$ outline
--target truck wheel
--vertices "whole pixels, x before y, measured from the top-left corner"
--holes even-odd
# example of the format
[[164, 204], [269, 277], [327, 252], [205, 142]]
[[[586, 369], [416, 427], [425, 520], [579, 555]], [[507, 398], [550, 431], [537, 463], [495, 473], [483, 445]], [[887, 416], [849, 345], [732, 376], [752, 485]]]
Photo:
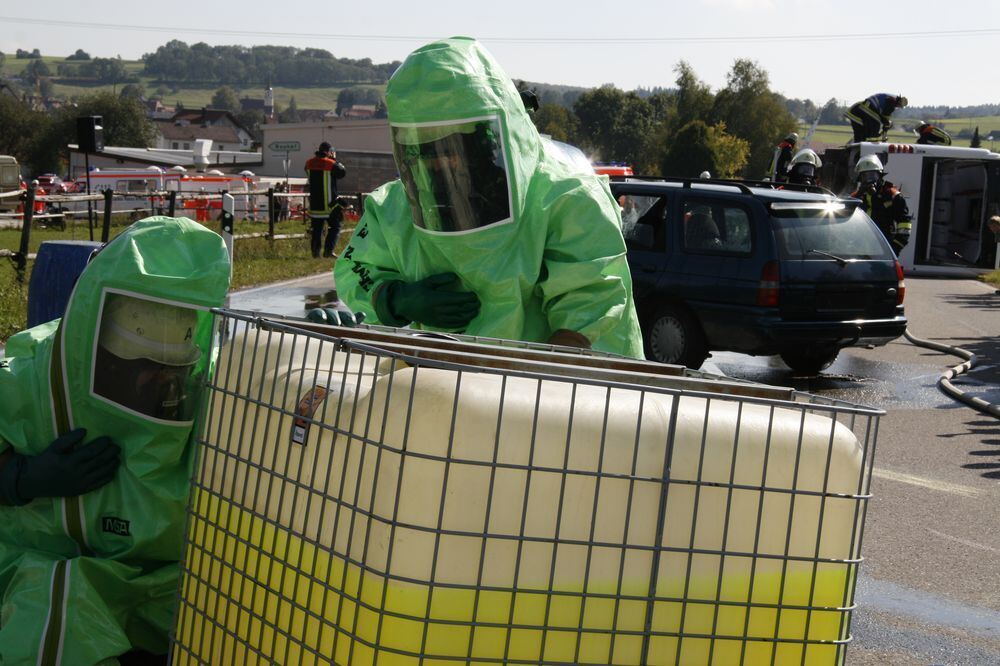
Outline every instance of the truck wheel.
[[707, 346], [699, 324], [695, 318], [686, 310], [673, 306], [664, 306], [648, 322], [646, 340], [646, 356], [651, 360], [667, 364], [684, 365], [693, 369], [699, 368], [708, 356]]
[[781, 352], [780, 357], [789, 368], [799, 374], [809, 374], [814, 375], [827, 368], [835, 361], [839, 353], [839, 348], [819, 347], [815, 348], [791, 349]]

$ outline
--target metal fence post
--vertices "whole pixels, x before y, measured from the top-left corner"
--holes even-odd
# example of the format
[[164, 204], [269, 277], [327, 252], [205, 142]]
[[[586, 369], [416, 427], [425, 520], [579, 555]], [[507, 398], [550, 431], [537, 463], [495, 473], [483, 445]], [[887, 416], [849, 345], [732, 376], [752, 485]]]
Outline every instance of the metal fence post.
[[268, 234], [269, 240], [274, 241], [276, 219], [277, 217], [277, 211], [274, 187], [269, 187], [267, 191], [268, 209], [268, 218], [269, 230]]
[[231, 263], [233, 258], [233, 247], [234, 219], [235, 201], [234, 197], [224, 190], [222, 194], [221, 234], [227, 249]]
[[17, 277], [18, 281], [23, 283], [26, 267], [30, 237], [30, 233], [34, 211], [35, 197], [35, 192], [33, 187], [29, 186], [23, 195], [24, 199], [22, 225], [22, 231], [20, 241], [19, 250], [15, 258]]
[[111, 224], [112, 207], [113, 197], [113, 190], [109, 188], [103, 191], [104, 201], [104, 206], [103, 225], [101, 237], [101, 243], [107, 243], [109, 239], [110, 228]]
[[175, 190], [169, 192], [168, 203], [168, 215], [171, 217], [175, 217], [176, 209], [176, 203], [177, 193]]

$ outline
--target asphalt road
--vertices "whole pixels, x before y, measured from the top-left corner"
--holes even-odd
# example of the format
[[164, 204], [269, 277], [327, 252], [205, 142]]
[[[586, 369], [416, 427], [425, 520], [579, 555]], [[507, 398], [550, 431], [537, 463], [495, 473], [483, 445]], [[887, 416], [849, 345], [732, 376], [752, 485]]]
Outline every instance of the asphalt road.
[[[864, 561], [852, 628], [855, 639], [848, 651], [848, 665], [921, 664], [1000, 665], [1000, 422], [950, 399], [935, 387], [941, 372], [961, 362], [959, 358], [916, 347], [902, 338], [882, 348], [847, 350], [819, 377], [796, 377], [776, 358], [757, 358], [734, 354], [715, 354], [709, 362], [728, 375], [794, 388], [886, 410], [879, 427], [875, 461], [874, 497], [869, 508], [863, 547]], [[982, 356], [979, 366], [953, 383], [970, 394], [1000, 404], [1000, 292], [973, 280], [908, 279], [905, 303], [910, 332], [917, 337], [961, 347]]]

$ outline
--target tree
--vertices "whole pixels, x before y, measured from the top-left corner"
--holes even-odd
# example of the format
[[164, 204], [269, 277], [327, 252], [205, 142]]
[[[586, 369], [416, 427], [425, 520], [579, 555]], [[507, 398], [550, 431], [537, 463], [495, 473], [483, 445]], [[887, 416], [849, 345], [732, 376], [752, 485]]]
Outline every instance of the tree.
[[540, 105], [538, 111], [533, 114], [532, 120], [539, 132], [550, 136], [555, 140], [573, 144], [577, 141], [577, 136], [579, 132], [579, 124], [577, 118], [569, 109], [557, 104], [550, 103]]
[[279, 114], [279, 122], [286, 123], [295, 123], [300, 121], [300, 117], [298, 113], [296, 100], [294, 95], [290, 98], [288, 108]]
[[339, 116], [345, 111], [357, 104], [368, 104], [377, 105], [381, 98], [379, 91], [369, 87], [359, 86], [353, 86], [341, 90], [338, 95], [336, 107], [336, 112]]
[[695, 120], [703, 120], [707, 121], [712, 109], [714, 98], [709, 86], [698, 78], [693, 69], [686, 61], [680, 61], [675, 68], [677, 91], [675, 95], [675, 103], [676, 115], [673, 121], [674, 127], [678, 129]]
[[119, 98], [130, 98], [135, 99], [141, 102], [145, 95], [144, 85], [140, 82], [136, 83], [130, 83], [123, 86], [119, 94]]
[[107, 90], [78, 99], [76, 107], [62, 107], [51, 116], [51, 122], [46, 131], [39, 135], [38, 144], [34, 153], [34, 165], [38, 171], [61, 171], [59, 164], [68, 144], [77, 142], [76, 118], [80, 116], [97, 115], [102, 116], [105, 144], [110, 146], [147, 147], [151, 145], [155, 136], [155, 130], [152, 124], [146, 117], [142, 104], [133, 98], [121, 98]]
[[623, 104], [625, 94], [609, 83], [598, 88], [587, 91], [580, 95], [572, 107], [579, 121], [580, 139], [582, 146], [596, 152], [601, 159], [612, 159], [611, 152], [613, 129]]
[[712, 119], [724, 122], [729, 133], [745, 140], [749, 144], [750, 153], [745, 172], [752, 177], [764, 176], [776, 142], [797, 128], [796, 120], [783, 105], [776, 94], [770, 90], [768, 74], [754, 61], [747, 59], [736, 59], [727, 77], [727, 85], [716, 94], [712, 110]]
[[0, 69], [2, 69], [5, 63], [6, 55], [2, 52], [0, 52]]
[[261, 125], [265, 124], [266, 118], [263, 112], [259, 110], [251, 109], [252, 110], [239, 111], [234, 114], [237, 121], [242, 125], [248, 129], [253, 136], [255, 141], [259, 143], [262, 139], [262, 135], [260, 129]]
[[214, 94], [211, 100], [211, 107], [217, 109], [221, 109], [233, 112], [239, 111], [241, 106], [237, 92], [231, 86], [221, 86]]
[[830, 98], [820, 111], [819, 118], [820, 124], [849, 124], [843, 115], [846, 110], [846, 107], [839, 105], [835, 98]]
[[980, 127], [976, 126], [972, 137], [970, 141], [970, 148], [981, 148], [981, 140], [979, 132], [979, 128]]
[[31, 85], [36, 85], [41, 78], [47, 77], [51, 76], [51, 71], [44, 61], [40, 59], [34, 59], [24, 68], [23, 79]]
[[708, 171], [715, 177], [728, 178], [737, 176], [745, 165], [749, 147], [746, 141], [728, 134], [724, 124], [719, 123], [711, 127], [701, 120], [694, 120], [685, 125], [671, 138], [660, 163], [660, 171], [663, 175], [695, 178], [704, 171]]
[[37, 173], [46, 170], [43, 165], [38, 164], [35, 158], [36, 148], [39, 137], [46, 133], [51, 119], [46, 113], [32, 110], [26, 103], [7, 94], [0, 94], [0, 127], [5, 128], [0, 134], [0, 154], [13, 156], [33, 173]]
[[81, 67], [81, 73], [86, 76], [96, 79], [99, 83], [115, 84], [130, 81], [132, 77], [129, 74], [121, 58], [95, 58], [82, 64]]
[[90, 60], [91, 56], [86, 52], [81, 49], [77, 49], [74, 54], [66, 57], [65, 60], [69, 61], [80, 60]]

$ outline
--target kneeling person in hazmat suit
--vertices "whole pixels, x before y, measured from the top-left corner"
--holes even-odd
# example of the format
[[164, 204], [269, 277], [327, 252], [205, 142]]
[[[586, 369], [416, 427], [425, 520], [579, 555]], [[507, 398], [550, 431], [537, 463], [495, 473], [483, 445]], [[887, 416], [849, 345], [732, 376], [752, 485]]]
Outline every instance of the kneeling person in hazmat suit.
[[212, 308], [222, 304], [229, 285], [230, 263], [220, 236], [191, 220], [155, 217], [137, 222], [103, 248], [83, 271], [69, 300], [64, 317], [17, 334], [9, 340], [0, 370], [0, 592], [3, 601], [0, 625], [0, 664], [105, 664], [124, 654], [165, 654], [172, 624], [193, 455], [193, 421], [202, 397], [198, 391], [214, 364]]
[[488, 52], [472, 39], [456, 37], [428, 45], [412, 53], [390, 79], [385, 95], [399, 179], [377, 189], [366, 201], [365, 213], [334, 270], [338, 294], [352, 310], [363, 312], [367, 322], [465, 333], [480, 336], [589, 347], [641, 358], [643, 353], [621, 227], [620, 210], [605, 180], [568, 163], [540, 136], [526, 112], [517, 89]]

